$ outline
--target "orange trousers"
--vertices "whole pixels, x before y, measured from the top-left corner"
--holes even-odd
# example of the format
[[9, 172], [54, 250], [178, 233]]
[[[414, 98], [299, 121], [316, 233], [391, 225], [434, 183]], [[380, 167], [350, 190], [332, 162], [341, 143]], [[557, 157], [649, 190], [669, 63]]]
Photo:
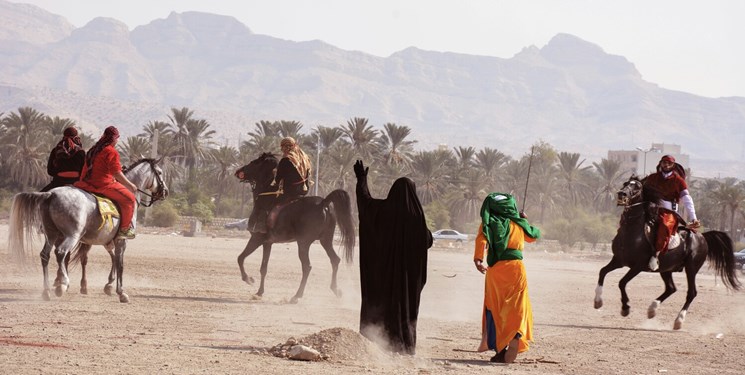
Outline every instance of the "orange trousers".
[[664, 211], [659, 213], [658, 220], [657, 233], [655, 246], [660, 255], [666, 252], [671, 236], [674, 234], [677, 228], [677, 218], [675, 214], [671, 212]]

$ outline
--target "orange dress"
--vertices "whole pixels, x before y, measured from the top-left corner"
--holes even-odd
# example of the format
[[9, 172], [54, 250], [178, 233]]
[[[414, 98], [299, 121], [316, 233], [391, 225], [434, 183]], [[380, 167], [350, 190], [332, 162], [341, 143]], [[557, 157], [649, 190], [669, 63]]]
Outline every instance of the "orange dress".
[[[499, 351], [505, 348], [518, 332], [520, 335], [518, 353], [529, 350], [529, 344], [532, 340], [533, 317], [529, 298], [526, 272], [522, 260], [500, 260], [486, 270], [485, 279], [484, 306], [482, 317], [482, 340], [478, 351], [485, 351], [490, 348]], [[525, 235], [523, 229], [514, 222], [510, 222], [510, 234], [507, 245], [508, 248], [523, 251], [525, 241], [532, 242], [536, 240]], [[475, 243], [474, 260], [484, 260], [487, 247], [487, 241], [480, 225]]]

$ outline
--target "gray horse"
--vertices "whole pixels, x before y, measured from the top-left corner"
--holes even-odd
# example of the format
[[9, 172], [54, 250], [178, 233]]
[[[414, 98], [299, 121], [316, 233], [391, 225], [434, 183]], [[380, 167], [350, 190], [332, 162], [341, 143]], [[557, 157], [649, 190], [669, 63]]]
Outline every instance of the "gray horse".
[[[129, 302], [129, 298], [122, 287], [123, 258], [126, 247], [126, 239], [115, 239], [119, 224], [119, 219], [115, 217], [110, 221], [104, 220], [99, 212], [98, 205], [94, 196], [78, 188], [66, 186], [53, 189], [48, 192], [20, 193], [15, 195], [11, 210], [8, 247], [20, 261], [27, 259], [30, 251], [27, 246], [31, 243], [32, 233], [31, 228], [41, 228], [45, 238], [45, 244], [40, 254], [44, 280], [42, 297], [46, 300], [50, 300], [48, 272], [48, 266], [51, 249], [54, 245], [58, 268], [57, 276], [54, 283], [56, 296], [60, 297], [67, 290], [69, 283], [67, 268], [71, 252], [77, 247], [75, 258], [80, 259], [82, 268], [81, 293], [87, 294], [87, 283], [85, 271], [88, 251], [92, 245], [104, 245], [111, 257], [112, 264], [107, 285], [103, 290], [110, 296], [112, 284], [116, 276], [116, 289], [120, 302]], [[125, 170], [124, 174], [139, 189], [135, 195], [138, 205], [143, 194], [150, 197], [149, 205], [166, 197], [168, 190], [163, 180], [161, 168], [157, 165], [159, 160], [141, 159]], [[136, 222], [136, 210], [132, 223]]]

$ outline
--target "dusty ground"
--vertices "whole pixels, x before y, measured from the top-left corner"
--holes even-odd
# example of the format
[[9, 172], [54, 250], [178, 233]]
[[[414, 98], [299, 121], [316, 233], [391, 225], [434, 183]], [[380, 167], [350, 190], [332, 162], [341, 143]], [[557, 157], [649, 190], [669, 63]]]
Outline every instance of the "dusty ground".
[[[251, 298], [257, 287], [242, 283], [235, 259], [248, 238], [203, 237], [191, 238], [162, 234], [141, 234], [128, 245], [125, 264], [125, 287], [132, 301], [127, 305], [102, 293], [110, 263], [103, 247], [94, 247], [89, 265], [89, 295], [79, 294], [80, 268], [73, 269], [71, 289], [62, 297], [46, 302], [41, 299], [41, 267], [24, 270], [9, 262], [6, 224], [0, 224], [0, 365], [4, 374], [143, 374], [158, 373], [325, 374], [400, 373], [417, 374], [522, 373], [543, 374], [743, 374], [745, 346], [745, 292], [728, 294], [721, 283], [717, 287], [710, 272], [699, 276], [699, 291], [682, 330], [672, 331], [673, 320], [682, 305], [686, 288], [682, 273], [675, 276], [680, 291], [667, 300], [653, 320], [646, 319], [646, 307], [663, 289], [658, 275], [642, 274], [630, 283], [631, 316], [621, 317], [617, 282], [625, 271], [610, 273], [605, 288], [605, 307], [597, 311], [592, 307], [597, 271], [610, 258], [607, 252], [578, 251], [569, 253], [548, 252], [540, 243], [530, 246], [525, 255], [535, 319], [535, 341], [529, 352], [521, 354], [514, 365], [488, 363], [491, 353], [478, 353], [482, 295], [482, 276], [472, 266], [470, 246], [460, 249], [437, 247], [430, 251], [429, 280], [423, 292], [416, 357], [388, 356], [358, 334], [359, 292], [357, 264], [340, 268], [339, 280], [345, 294], [339, 299], [330, 292], [330, 265], [322, 249], [316, 244], [310, 253], [313, 267], [304, 298], [297, 304], [287, 304], [299, 284], [300, 266], [294, 245], [277, 244], [272, 254], [264, 299]], [[272, 349], [292, 338], [323, 345], [329, 359], [318, 362], [301, 362], [273, 356]], [[247, 270], [256, 277], [261, 256], [257, 251], [246, 260]]]

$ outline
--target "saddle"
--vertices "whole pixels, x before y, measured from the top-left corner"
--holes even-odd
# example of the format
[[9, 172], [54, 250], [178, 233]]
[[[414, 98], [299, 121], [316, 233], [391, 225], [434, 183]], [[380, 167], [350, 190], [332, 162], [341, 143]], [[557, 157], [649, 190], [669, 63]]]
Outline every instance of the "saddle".
[[97, 229], [100, 230], [103, 228], [105, 224], [108, 224], [111, 229], [114, 229], [113, 218], [119, 218], [120, 214], [118, 209], [115, 203], [110, 199], [100, 195], [92, 193], [89, 194], [93, 195], [96, 199], [98, 209], [101, 216], [102, 221], [101, 226]]
[[644, 229], [645, 237], [650, 244], [654, 249], [657, 231], [658, 211], [663, 210], [673, 213], [677, 220], [677, 231], [670, 238], [668, 245], [667, 250], [671, 250], [680, 246], [687, 238], [690, 234], [691, 229], [687, 228], [685, 220], [676, 211], [668, 210], [664, 208], [654, 206], [649, 208], [648, 219], [645, 224]]

